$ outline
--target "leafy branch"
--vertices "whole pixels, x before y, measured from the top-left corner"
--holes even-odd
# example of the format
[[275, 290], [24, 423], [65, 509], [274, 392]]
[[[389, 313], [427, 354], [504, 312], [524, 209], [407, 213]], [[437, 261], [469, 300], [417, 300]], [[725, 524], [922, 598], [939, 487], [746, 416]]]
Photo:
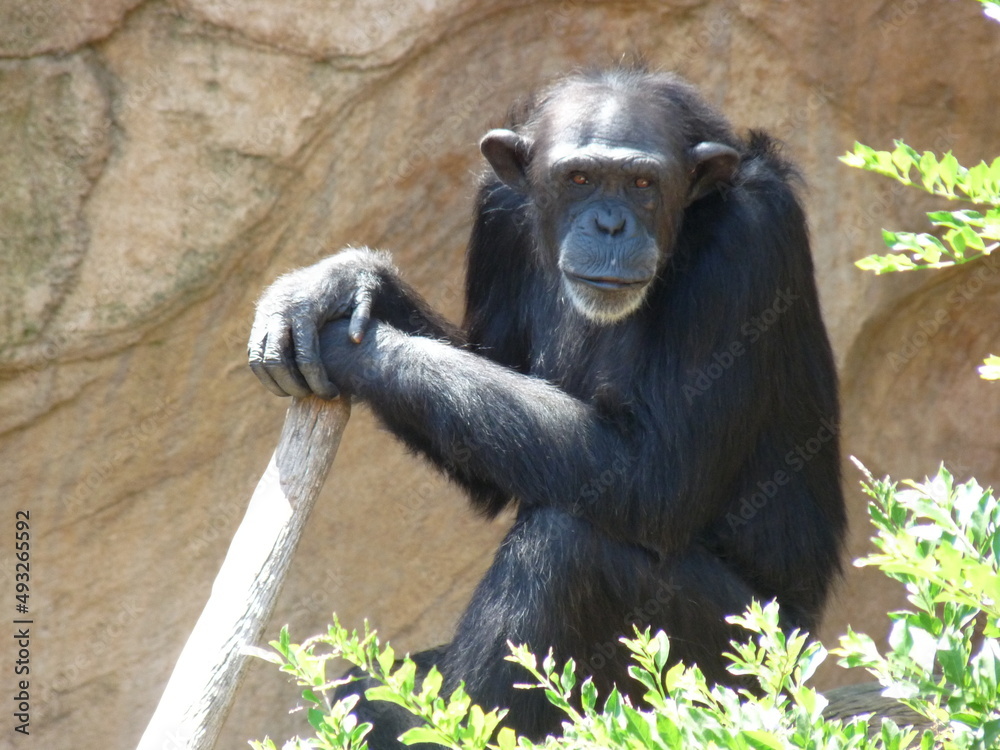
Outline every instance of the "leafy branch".
[[853, 151], [840, 158], [845, 164], [889, 177], [905, 185], [919, 188], [933, 195], [950, 200], [960, 200], [987, 206], [984, 212], [967, 209], [929, 212], [928, 217], [931, 224], [941, 230], [940, 234], [883, 231], [883, 240], [893, 253], [888, 255], [872, 255], [855, 262], [858, 267], [878, 274], [896, 271], [947, 267], [970, 262], [993, 252], [1000, 243], [1000, 156], [990, 164], [982, 162], [971, 168], [963, 167], [950, 151], [940, 157], [929, 151], [920, 153], [903, 142], [896, 140], [894, 151], [880, 151], [857, 142]]
[[912, 609], [891, 613], [890, 652], [882, 656], [871, 638], [849, 631], [835, 651], [844, 666], [867, 668], [886, 688], [886, 694], [899, 700], [936, 724], [935, 747], [989, 749], [1000, 743], [1000, 556], [1000, 501], [973, 480], [959, 485], [942, 465], [935, 477], [922, 483], [906, 482], [904, 490], [888, 480], [876, 480], [861, 466], [867, 477], [864, 489], [873, 499], [868, 511], [879, 532], [874, 540], [878, 551], [855, 563], [860, 566], [875, 566], [904, 584]]
[[[295, 677], [301, 687], [315, 737], [294, 739], [284, 745], [285, 750], [363, 750], [370, 724], [359, 724], [349, 711], [357, 704], [354, 697], [330, 704], [325, 694], [344, 681], [324, 682], [325, 664], [334, 657], [345, 658], [380, 684], [366, 692], [368, 700], [385, 700], [406, 708], [422, 720], [422, 725], [403, 734], [403, 743], [430, 742], [458, 750], [683, 750], [698, 747], [744, 750], [901, 750], [912, 747], [918, 733], [885, 720], [879, 728], [867, 715], [843, 720], [825, 718], [826, 698], [805, 683], [826, 656], [826, 649], [803, 633], [783, 629], [777, 604], [758, 605], [755, 601], [744, 615], [729, 619], [749, 632], [750, 639], [732, 644], [731, 671], [759, 687], [752, 690], [710, 685], [699, 669], [671, 662], [669, 638], [662, 632], [636, 631], [634, 638], [621, 639], [633, 658], [630, 675], [644, 690], [641, 705], [615, 687], [602, 697], [590, 677], [579, 682], [572, 659], [560, 666], [551, 653], [540, 661], [525, 647], [512, 645], [508, 660], [522, 667], [527, 681], [518, 688], [543, 691], [548, 701], [567, 716], [559, 736], [550, 736], [538, 744], [501, 725], [504, 711], [484, 711], [472, 703], [461, 686], [447, 698], [440, 696], [441, 676], [434, 670], [419, 683], [412, 660], [397, 660], [390, 646], [381, 647], [372, 632], [350, 634], [336, 623], [327, 634], [298, 645], [290, 643], [286, 628], [272, 646], [275, 652], [256, 652]], [[255, 750], [276, 750], [272, 741], [251, 742]]]
[[[254, 655], [278, 665], [304, 688], [301, 694], [306, 703], [308, 720], [316, 735], [308, 740], [294, 739], [284, 745], [284, 750], [361, 750], [367, 747], [365, 739], [372, 727], [370, 723], [359, 723], [351, 712], [360, 699], [353, 695], [335, 702], [329, 701], [328, 692], [357, 678], [348, 677], [328, 682], [325, 677], [327, 662], [342, 658], [379, 683], [365, 692], [366, 698], [397, 704], [420, 718], [422, 723], [404, 734], [402, 738], [405, 743], [429, 742], [463, 750], [507, 749], [514, 734], [509, 730], [500, 730], [501, 745], [490, 745], [491, 739], [507, 710], [484, 711], [472, 702], [462, 686], [455, 689], [447, 699], [441, 695], [443, 680], [439, 671], [434, 667], [420, 680], [416, 665], [408, 656], [398, 659], [391, 645], [381, 646], [375, 632], [366, 627], [363, 635], [346, 631], [335, 617], [326, 634], [312, 637], [300, 645], [291, 643], [287, 626], [282, 629], [278, 640], [269, 643], [273, 650], [251, 649]], [[276, 750], [270, 739], [250, 743], [254, 750]]]

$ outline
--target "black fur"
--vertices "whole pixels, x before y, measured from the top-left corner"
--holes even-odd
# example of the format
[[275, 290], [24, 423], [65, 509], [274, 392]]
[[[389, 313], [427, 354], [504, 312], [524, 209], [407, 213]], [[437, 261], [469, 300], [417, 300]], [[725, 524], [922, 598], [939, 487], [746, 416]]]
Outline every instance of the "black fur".
[[[369, 328], [360, 345], [347, 340], [347, 321], [328, 323], [321, 335], [322, 358], [333, 384], [367, 404], [393, 432], [468, 489], [473, 505], [490, 517], [514, 502], [517, 518], [458, 625], [453, 642], [434, 656], [451, 686], [463, 680], [471, 696], [485, 707], [506, 706], [511, 726], [535, 739], [558, 730], [560, 717], [540, 692], [512, 689], [526, 676], [505, 659], [508, 641], [527, 644], [538, 655], [552, 648], [560, 661], [570, 657], [606, 691], [612, 683], [637, 694], [619, 638], [637, 624], [667, 631], [675, 658], [697, 663], [711, 680], [733, 682], [721, 654], [736, 633], [723, 617], [743, 611], [751, 598], [779, 600], [786, 626], [814, 630], [838, 566], [846, 521], [839, 481], [837, 386], [833, 358], [820, 315], [803, 212], [792, 187], [796, 175], [764, 134], [741, 138], [685, 84], [670, 76], [617, 71], [570, 78], [523, 107], [513, 130], [542, 138], [549, 106], [582, 80], [664, 101], [674, 121], [647, 124], [688, 148], [709, 139], [739, 152], [739, 167], [718, 190], [679, 209], [677, 236], [638, 311], [604, 325], [580, 315], [563, 293], [539, 230], [547, 209], [538, 197], [488, 176], [480, 187], [467, 262], [467, 310], [462, 332], [450, 327], [398, 280], [383, 257], [354, 250], [356, 260], [383, 269]], [[385, 747], [408, 723], [392, 709], [361, 704], [360, 713], [381, 723], [373, 747]], [[286, 350], [283, 362], [255, 362], [275, 372], [296, 357]], [[262, 315], [275, 307], [264, 297]]]

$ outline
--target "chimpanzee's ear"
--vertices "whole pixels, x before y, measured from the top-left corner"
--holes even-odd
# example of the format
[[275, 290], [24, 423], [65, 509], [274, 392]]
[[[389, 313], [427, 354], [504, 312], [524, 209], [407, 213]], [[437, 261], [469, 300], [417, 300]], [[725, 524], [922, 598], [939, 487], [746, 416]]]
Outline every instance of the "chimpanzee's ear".
[[480, 149], [499, 179], [509, 186], [521, 192], [526, 192], [529, 186], [527, 170], [532, 144], [531, 140], [510, 130], [504, 129], [495, 129], [488, 132], [480, 141]]
[[689, 159], [691, 179], [687, 201], [691, 203], [711, 193], [721, 186], [732, 181], [740, 163], [740, 156], [736, 150], [726, 145], [715, 142], [701, 142], [689, 150]]

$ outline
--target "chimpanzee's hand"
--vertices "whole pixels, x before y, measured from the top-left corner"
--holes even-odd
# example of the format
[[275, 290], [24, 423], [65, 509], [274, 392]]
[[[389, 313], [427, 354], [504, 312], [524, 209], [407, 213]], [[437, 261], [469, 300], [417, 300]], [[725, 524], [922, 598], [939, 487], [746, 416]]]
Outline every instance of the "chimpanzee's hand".
[[348, 249], [315, 264], [280, 277], [264, 293], [258, 303], [248, 346], [249, 365], [262, 384], [277, 395], [302, 397], [313, 394], [332, 399], [338, 395], [338, 389], [331, 381], [321, 359], [319, 330], [326, 322], [348, 317], [347, 335], [355, 344], [360, 343], [369, 325], [373, 302], [387, 280], [395, 277], [396, 272], [387, 254], [364, 249]]

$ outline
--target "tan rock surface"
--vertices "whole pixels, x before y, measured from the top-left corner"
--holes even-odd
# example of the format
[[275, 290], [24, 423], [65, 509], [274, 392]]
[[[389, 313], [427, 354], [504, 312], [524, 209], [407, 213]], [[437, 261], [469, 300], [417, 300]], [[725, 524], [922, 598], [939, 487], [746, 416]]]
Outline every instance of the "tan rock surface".
[[115, 29], [130, 10], [140, 4], [141, 0], [34, 0], [27, 2], [4, 0], [0, 5], [0, 57], [25, 57], [52, 53], [59, 54], [74, 51], [87, 44], [103, 39]]
[[[974, 3], [863, 2], [846, 5], [768, 1], [638, 3], [425, 0], [415, 3], [244, 0], [162, 2], [1, 4], [0, 67], [0, 456], [0, 490], [10, 527], [14, 507], [30, 509], [33, 528], [32, 736], [43, 747], [134, 747], [184, 641], [277, 437], [285, 405], [258, 388], [245, 366], [245, 343], [254, 297], [275, 276], [351, 242], [393, 248], [407, 277], [451, 317], [460, 316], [462, 259], [480, 134], [502, 120], [508, 102], [555, 72], [643, 49], [651, 63], [685, 73], [740, 126], [773, 130], [803, 168], [822, 298], [843, 375], [845, 453], [856, 454], [877, 473], [922, 476], [943, 460], [985, 483], [1000, 484], [999, 389], [975, 378], [975, 364], [1000, 348], [1000, 274], [986, 264], [955, 272], [878, 278], [857, 272], [851, 261], [879, 248], [879, 226], [917, 229], [932, 202], [837, 162], [855, 139], [885, 148], [898, 136], [919, 148], [953, 149], [965, 163], [1000, 154], [995, 124], [1000, 26], [981, 19]], [[334, 608], [352, 625], [368, 617], [403, 650], [443, 642], [504, 528], [474, 518], [457, 492], [404, 452], [356, 408], [330, 483], [298, 556], [272, 628], [287, 622], [302, 637], [322, 628]], [[220, 746], [241, 747], [246, 738], [305, 731], [301, 715], [285, 716], [297, 693], [272, 668], [258, 664], [245, 685]], [[847, 623], [877, 635], [899, 594], [872, 574], [853, 572], [830, 609], [826, 631], [834, 635]], [[845, 468], [858, 554], [868, 535], [855, 469]], [[0, 549], [5, 593], [12, 591], [10, 546]]]

